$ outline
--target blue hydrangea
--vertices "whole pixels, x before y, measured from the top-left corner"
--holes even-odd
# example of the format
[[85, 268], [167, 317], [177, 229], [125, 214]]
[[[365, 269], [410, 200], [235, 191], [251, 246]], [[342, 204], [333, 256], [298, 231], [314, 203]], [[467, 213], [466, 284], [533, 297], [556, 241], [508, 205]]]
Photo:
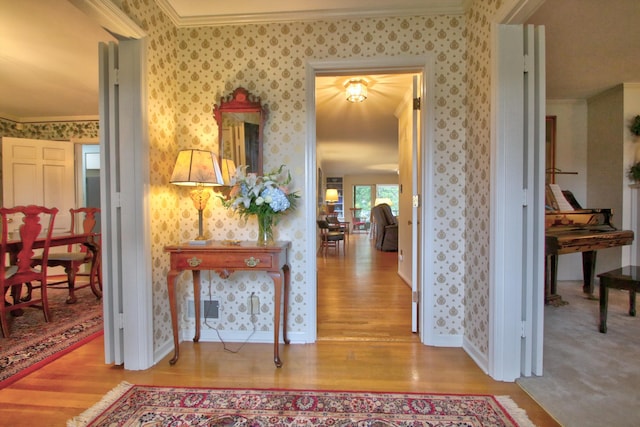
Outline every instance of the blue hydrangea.
[[290, 202], [283, 191], [278, 188], [274, 187], [266, 187], [260, 195], [271, 208], [275, 212], [284, 211], [290, 207]]

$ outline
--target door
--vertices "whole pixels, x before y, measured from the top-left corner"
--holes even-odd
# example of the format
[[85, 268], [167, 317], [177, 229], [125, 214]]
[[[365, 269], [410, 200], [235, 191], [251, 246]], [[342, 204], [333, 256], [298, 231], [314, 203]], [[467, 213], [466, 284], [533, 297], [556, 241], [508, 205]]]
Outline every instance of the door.
[[54, 233], [69, 231], [71, 221], [69, 210], [75, 206], [74, 155], [73, 143], [66, 141], [54, 141], [4, 137], [2, 140], [3, 206], [8, 207], [32, 204], [59, 208], [54, 225]]
[[[135, 370], [147, 368], [153, 364], [153, 350], [151, 274], [148, 194], [149, 188], [149, 159], [144, 98], [145, 76], [143, 56], [145, 42], [135, 39], [100, 45], [100, 80], [100, 191], [101, 197], [103, 289], [105, 357], [107, 363], [124, 364], [125, 369]], [[123, 287], [126, 280], [126, 295]]]
[[522, 375], [542, 375], [542, 353], [544, 302], [544, 128], [545, 123], [544, 60], [544, 28], [518, 25], [498, 25], [496, 69], [497, 75], [495, 147], [492, 156], [495, 166], [492, 178], [492, 227], [494, 260], [492, 265], [491, 277], [493, 295], [490, 316], [490, 352], [493, 356], [490, 361], [490, 375], [497, 380], [512, 381]]
[[412, 181], [411, 226], [411, 244], [412, 248], [411, 255], [411, 276], [412, 298], [412, 332], [418, 332], [419, 318], [419, 291], [421, 288], [419, 270], [421, 256], [419, 236], [420, 220], [420, 193], [421, 172], [420, 127], [420, 94], [420, 84], [419, 75], [413, 76], [412, 87], [412, 97], [414, 101], [411, 126], [412, 130], [411, 134], [412, 140], [412, 170], [411, 177]]

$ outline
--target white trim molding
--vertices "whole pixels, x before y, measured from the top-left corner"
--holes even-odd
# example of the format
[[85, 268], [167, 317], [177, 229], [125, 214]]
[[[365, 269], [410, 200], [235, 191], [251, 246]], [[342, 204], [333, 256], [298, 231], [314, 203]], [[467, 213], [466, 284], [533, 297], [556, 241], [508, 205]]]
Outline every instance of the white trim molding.
[[201, 2], [197, 3], [191, 0], [157, 0], [158, 5], [177, 27], [215, 26], [274, 23], [285, 22], [304, 22], [321, 20], [366, 18], [394, 16], [457, 15], [464, 14], [471, 0], [397, 0], [386, 5], [375, 6], [369, 2], [363, 2], [359, 0], [338, 0], [319, 2], [315, 2], [315, 8], [288, 0], [273, 0], [269, 3], [269, 7], [264, 7], [264, 2], [256, 0], [245, 2], [235, 4], [231, 2], [221, 8], [220, 4], [213, 2]]

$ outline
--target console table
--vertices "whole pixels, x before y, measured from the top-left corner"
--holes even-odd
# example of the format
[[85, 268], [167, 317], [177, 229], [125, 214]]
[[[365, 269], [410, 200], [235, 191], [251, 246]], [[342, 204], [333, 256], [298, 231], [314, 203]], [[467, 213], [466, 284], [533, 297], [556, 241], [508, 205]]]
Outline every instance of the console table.
[[235, 242], [213, 241], [202, 245], [184, 244], [167, 246], [163, 249], [170, 254], [170, 270], [167, 276], [167, 280], [174, 344], [174, 355], [170, 362], [173, 366], [177, 361], [179, 356], [178, 324], [175, 279], [183, 270], [191, 270], [193, 275], [194, 304], [195, 314], [195, 334], [193, 341], [198, 343], [200, 335], [200, 270], [209, 270], [217, 272], [221, 278], [226, 279], [235, 271], [264, 271], [272, 278], [274, 286], [274, 362], [277, 367], [282, 367], [282, 362], [279, 356], [279, 332], [280, 326], [281, 300], [283, 300], [283, 341], [288, 345], [287, 330], [288, 301], [290, 281], [290, 271], [288, 263], [288, 252], [291, 246], [291, 242], [281, 241], [269, 246], [257, 246], [255, 242]]

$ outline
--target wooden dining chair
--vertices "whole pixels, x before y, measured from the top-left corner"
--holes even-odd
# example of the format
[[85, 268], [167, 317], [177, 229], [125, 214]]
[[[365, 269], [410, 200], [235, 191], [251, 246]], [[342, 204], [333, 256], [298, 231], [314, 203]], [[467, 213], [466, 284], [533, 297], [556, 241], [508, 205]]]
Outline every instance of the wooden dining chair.
[[361, 213], [362, 209], [360, 208], [350, 208], [351, 214], [352, 219], [351, 220], [354, 234], [357, 231], [362, 231], [366, 232], [366, 221], [364, 221], [361, 217]]
[[320, 232], [320, 244], [319, 251], [323, 253], [323, 256], [326, 256], [329, 248], [335, 248], [338, 255], [340, 251], [339, 245], [341, 240], [343, 243], [343, 251], [346, 250], [345, 246], [345, 232], [339, 229], [337, 230], [331, 230], [330, 224], [325, 220], [317, 220], [317, 224], [319, 228]]
[[[66, 278], [63, 280], [49, 282], [49, 287], [61, 287], [61, 285], [67, 288], [69, 293], [66, 303], [71, 304], [75, 303], [77, 299], [75, 295], [75, 291], [89, 286], [97, 298], [102, 298], [102, 289], [100, 260], [94, 256], [94, 251], [88, 250], [87, 245], [94, 244], [99, 246], [99, 243], [89, 239], [83, 244], [69, 245], [66, 252], [50, 252], [48, 258], [48, 267], [64, 267]], [[93, 207], [83, 207], [85, 208], [70, 209], [71, 219], [70, 234], [86, 234], [97, 233], [96, 227], [97, 221], [96, 217], [99, 215], [101, 209]], [[86, 276], [89, 278], [88, 283], [80, 285], [76, 285], [76, 278], [79, 276]], [[88, 273], [79, 273], [80, 267], [85, 264], [89, 264], [90, 268]], [[34, 262], [38, 264], [42, 262], [41, 258], [35, 257]]]
[[329, 225], [329, 231], [340, 231], [344, 233], [346, 240], [344, 241], [348, 243], [349, 237], [349, 222], [340, 221], [337, 215], [326, 215], [325, 218]]
[[[40, 206], [30, 205], [11, 208], [0, 208], [1, 231], [0, 258], [0, 280], [3, 298], [0, 308], [0, 320], [3, 337], [9, 337], [10, 333], [7, 314], [11, 312], [15, 315], [19, 315], [24, 307], [30, 306], [42, 309], [46, 323], [50, 320], [50, 315], [47, 296], [47, 261], [55, 217], [58, 211], [55, 207], [50, 209]], [[30, 284], [31, 289], [40, 289], [40, 298], [36, 299], [32, 297], [27, 300], [21, 300], [22, 286], [26, 283]], [[44, 261], [42, 266], [34, 267], [32, 261], [35, 251], [41, 248], [39, 257]], [[21, 221], [16, 232], [9, 232], [9, 223]], [[7, 303], [6, 298], [6, 293], [11, 288], [12, 303]], [[40, 282], [34, 286], [33, 282]]]

